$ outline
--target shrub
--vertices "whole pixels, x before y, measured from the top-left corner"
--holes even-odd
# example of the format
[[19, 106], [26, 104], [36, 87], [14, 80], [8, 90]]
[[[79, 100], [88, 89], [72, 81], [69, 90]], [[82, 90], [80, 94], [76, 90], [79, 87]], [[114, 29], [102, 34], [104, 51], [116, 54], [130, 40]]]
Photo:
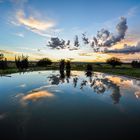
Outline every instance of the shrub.
[[112, 57], [108, 59], [107, 58], [106, 63], [112, 66], [112, 68], [114, 68], [118, 65], [119, 66], [121, 66], [122, 63], [120, 59], [115, 57]]
[[48, 58], [44, 58], [42, 59], [37, 62], [37, 66], [42, 67], [46, 67], [47, 65], [51, 65], [52, 63], [52, 61]]
[[132, 61], [131, 64], [133, 68], [140, 68], [140, 61]]

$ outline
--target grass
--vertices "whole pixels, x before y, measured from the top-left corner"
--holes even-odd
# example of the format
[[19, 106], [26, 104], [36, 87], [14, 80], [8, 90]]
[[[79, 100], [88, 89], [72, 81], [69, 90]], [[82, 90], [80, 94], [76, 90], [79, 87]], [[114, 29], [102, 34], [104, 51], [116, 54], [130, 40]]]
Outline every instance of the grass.
[[[99, 65], [94, 63], [93, 65], [92, 63], [93, 67], [93, 71], [97, 72], [101, 72], [106, 73], [118, 75], [127, 76], [138, 78], [140, 78], [140, 69], [138, 68], [132, 68], [130, 64], [123, 64], [121, 67], [119, 66], [115, 68], [113, 68], [110, 66], [106, 64], [103, 64]], [[31, 67], [26, 71], [34, 71], [49, 70], [59, 70], [59, 66], [58, 63], [55, 63], [50, 66], [44, 67]], [[22, 72], [20, 71], [15, 67], [11, 67], [13, 68], [9, 68], [4, 70], [0, 70], [0, 75], [4, 75], [13, 73]], [[87, 63], [83, 63], [79, 64], [73, 63], [71, 65], [71, 70], [85, 70], [86, 68]]]

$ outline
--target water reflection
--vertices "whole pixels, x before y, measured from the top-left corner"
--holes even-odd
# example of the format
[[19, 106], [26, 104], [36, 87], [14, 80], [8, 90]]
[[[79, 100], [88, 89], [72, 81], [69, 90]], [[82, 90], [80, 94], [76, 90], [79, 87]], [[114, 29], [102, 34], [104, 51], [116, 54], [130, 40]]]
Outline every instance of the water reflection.
[[140, 98], [140, 91], [136, 91], [135, 94], [136, 98]]
[[[122, 96], [120, 92], [120, 87], [119, 83], [124, 84], [122, 85], [128, 86], [128, 82], [129, 80], [126, 81], [121, 79], [120, 77], [119, 81], [117, 76], [117, 78], [108, 76], [103, 75], [105, 74], [94, 73], [93, 75], [92, 71], [89, 70], [85, 72], [85, 76], [82, 77], [81, 75], [77, 73], [78, 74], [72, 74], [68, 73], [68, 75], [64, 73], [56, 74], [56, 75], [54, 74], [48, 77], [51, 84], [54, 85], [64, 84], [69, 84], [73, 85], [74, 88], [79, 88], [80, 90], [84, 90], [84, 88], [91, 88], [93, 91], [93, 93], [100, 94], [104, 94], [109, 90], [111, 92], [110, 96], [113, 101], [114, 105], [115, 104], [119, 103]], [[138, 94], [137, 95], [138, 97]]]
[[38, 100], [42, 98], [49, 97], [53, 97], [54, 95], [53, 94], [48, 92], [49, 91], [36, 91], [38, 92], [33, 92], [26, 95], [22, 97], [22, 101], [34, 101]]
[[42, 86], [42, 87], [35, 89], [30, 92], [26, 93], [27, 94], [20, 93], [15, 96], [16, 98], [20, 99], [20, 102], [22, 106], [26, 106], [29, 102], [35, 102], [44, 98], [50, 98], [54, 97], [54, 94], [48, 91], [47, 92], [47, 88], [50, 86]]
[[[121, 135], [125, 131], [126, 136], [131, 132], [135, 132], [138, 134], [140, 123], [139, 119], [140, 117], [140, 112], [139, 108], [140, 104], [140, 80], [132, 79], [124, 77], [105, 74], [101, 73], [94, 73], [90, 70], [82, 71], [70, 71], [66, 70], [65, 72], [55, 71], [47, 71], [26, 73], [22, 75], [17, 74], [13, 74], [12, 77], [7, 80], [7, 77], [1, 77], [0, 82], [1, 87], [0, 88], [0, 121], [1, 125], [0, 129], [1, 133], [5, 136], [12, 134], [18, 136], [22, 136], [17, 139], [51, 139], [53, 133], [55, 137], [62, 136], [65, 138], [59, 137], [59, 139], [67, 139], [67, 136], [73, 136], [69, 139], [76, 139], [75, 135], [82, 136], [78, 139], [87, 139], [97, 134], [99, 135], [102, 133], [109, 136], [111, 134], [113, 138], [116, 133], [116, 127], [117, 129], [117, 134]], [[85, 135], [90, 137], [86, 138], [84, 137]], [[9, 136], [14, 140], [14, 137]], [[97, 139], [96, 137], [91, 139]]]

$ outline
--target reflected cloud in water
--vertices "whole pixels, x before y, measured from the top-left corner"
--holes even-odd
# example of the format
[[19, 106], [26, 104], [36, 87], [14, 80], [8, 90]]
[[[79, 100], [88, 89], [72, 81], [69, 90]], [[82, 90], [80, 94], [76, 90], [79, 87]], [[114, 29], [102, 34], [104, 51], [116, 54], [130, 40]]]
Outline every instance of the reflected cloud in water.
[[16, 95], [16, 98], [19, 98], [20, 100], [21, 105], [26, 106], [30, 101], [34, 102], [40, 100], [44, 98], [50, 98], [54, 97], [54, 94], [50, 92], [49, 92], [46, 90], [41, 90], [39, 91], [34, 91], [30, 93], [29, 93], [26, 95], [25, 95], [22, 93]]
[[30, 101], [30, 100], [34, 101], [38, 100], [42, 98], [49, 97], [53, 97], [54, 95], [53, 94], [48, 92], [49, 91], [36, 91], [38, 92], [34, 92], [29, 94], [22, 97], [22, 101]]
[[136, 98], [140, 98], [140, 91], [136, 91], [135, 94]]
[[[49, 79], [50, 84], [55, 85], [60, 85], [64, 83], [73, 85], [74, 88], [78, 88], [82, 90], [84, 90], [84, 88], [89, 88], [93, 90], [93, 93], [100, 94], [109, 94], [110, 92], [110, 96], [113, 101], [114, 105], [115, 104], [119, 103], [123, 93], [121, 92], [125, 87], [125, 89], [129, 88], [133, 89], [132, 88], [138, 89], [136, 90], [140, 91], [139, 82], [135, 80], [122, 77], [116, 76], [107, 75], [102, 73], [93, 73], [90, 71], [86, 71], [84, 76], [83, 73], [84, 72], [79, 71], [72, 71], [71, 75], [69, 77], [63, 73], [58, 74], [58, 72], [56, 75], [54, 74], [48, 77]], [[139, 94], [137, 94], [137, 97], [139, 97]]]

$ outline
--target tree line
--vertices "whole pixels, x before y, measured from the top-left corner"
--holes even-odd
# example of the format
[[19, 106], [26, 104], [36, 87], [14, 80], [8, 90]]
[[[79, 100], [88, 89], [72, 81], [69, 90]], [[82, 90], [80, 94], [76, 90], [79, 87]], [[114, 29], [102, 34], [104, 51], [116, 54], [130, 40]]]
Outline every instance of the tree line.
[[[17, 69], [22, 70], [27, 70], [29, 67], [29, 60], [28, 58], [30, 57], [22, 55], [17, 57], [15, 55], [15, 64], [17, 68]], [[59, 69], [62, 74], [63, 74], [65, 69], [66, 69], [66, 73], [70, 73], [69, 72], [71, 68], [70, 61], [67, 61], [63, 59], [59, 61]], [[115, 68], [117, 66], [121, 66], [123, 64], [120, 59], [115, 57], [112, 57], [108, 59], [107, 58], [106, 63], [111, 66], [113, 67], [111, 68]], [[38, 62], [37, 61], [35, 66], [38, 67], [47, 67], [47, 66], [52, 64], [53, 63], [51, 59], [47, 58], [44, 58], [40, 59]], [[0, 55], [0, 69], [6, 69], [10, 66], [8, 66], [7, 58], [3, 56], [5, 55], [1, 54]], [[140, 68], [140, 61], [136, 60], [131, 62], [131, 66], [134, 68]], [[89, 65], [87, 67], [87, 71], [90, 70], [94, 69]]]

